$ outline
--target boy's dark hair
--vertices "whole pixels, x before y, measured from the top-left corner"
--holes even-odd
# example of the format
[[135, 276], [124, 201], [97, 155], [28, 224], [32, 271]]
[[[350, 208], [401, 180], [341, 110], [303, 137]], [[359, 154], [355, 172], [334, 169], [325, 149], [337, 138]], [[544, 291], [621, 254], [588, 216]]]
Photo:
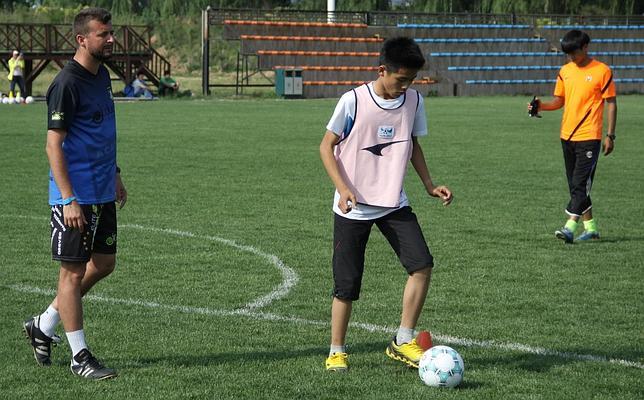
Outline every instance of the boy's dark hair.
[[561, 48], [564, 53], [569, 54], [582, 49], [586, 45], [590, 44], [590, 38], [588, 34], [579, 30], [571, 30], [565, 34], [561, 41]]
[[73, 32], [74, 36], [79, 35], [87, 35], [89, 32], [89, 27], [88, 25], [91, 20], [96, 20], [104, 24], [110, 23], [112, 17], [109, 11], [102, 8], [87, 8], [82, 10], [75, 16], [73, 24]]
[[395, 72], [402, 68], [416, 69], [419, 70], [425, 65], [425, 59], [417, 43], [412, 38], [400, 36], [388, 39], [384, 43], [380, 52], [379, 65], [384, 65], [389, 72]]

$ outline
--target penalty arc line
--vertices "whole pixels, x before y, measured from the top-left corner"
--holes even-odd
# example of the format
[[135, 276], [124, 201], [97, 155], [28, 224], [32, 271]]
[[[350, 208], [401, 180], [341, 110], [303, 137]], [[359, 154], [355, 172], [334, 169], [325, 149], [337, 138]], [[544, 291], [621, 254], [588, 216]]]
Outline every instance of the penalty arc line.
[[[303, 318], [291, 316], [285, 316], [248, 309], [225, 310], [197, 307], [164, 304], [142, 300], [114, 298], [90, 294], [83, 297], [90, 301], [101, 302], [116, 305], [117, 304], [163, 310], [188, 314], [196, 314], [223, 317], [239, 316], [257, 320], [263, 320], [275, 322], [285, 322], [303, 325], [308, 325], [324, 327], [329, 327], [330, 323], [326, 321], [310, 320]], [[558, 351], [515, 343], [473, 340], [438, 334], [433, 334], [435, 341], [447, 344], [459, 345], [467, 347], [473, 347], [492, 348], [507, 351], [516, 351], [543, 356], [549, 356], [575, 360], [614, 364], [629, 367], [644, 369], [644, 364], [635, 361], [585, 354]], [[392, 334], [396, 332], [398, 328], [367, 323], [353, 322], [349, 326], [374, 333], [383, 333]], [[51, 296], [55, 295], [55, 290], [38, 288], [21, 284], [1, 286], [19, 292]]]
[[[164, 228], [148, 227], [137, 224], [120, 224], [119, 228], [127, 228], [174, 235], [182, 237], [200, 239], [215, 242], [235, 248], [241, 251], [250, 253], [265, 259], [279, 270], [282, 276], [282, 282], [269, 293], [254, 300], [244, 305], [240, 310], [253, 310], [265, 307], [274, 301], [286, 297], [299, 280], [298, 274], [275, 255], [266, 253], [252, 246], [239, 244], [232, 240], [210, 235], [200, 235], [190, 232]], [[20, 215], [9, 215], [4, 217], [25, 218], [35, 220], [45, 220], [41, 217]]]
[[282, 275], [282, 282], [269, 293], [250, 302], [241, 308], [241, 310], [253, 310], [265, 307], [276, 300], [286, 297], [292, 288], [298, 283], [299, 279], [297, 273], [276, 256], [271, 254], [265, 253], [252, 246], [239, 244], [231, 240], [215, 236], [207, 235], [198, 235], [190, 232], [171, 229], [148, 227], [136, 224], [124, 224], [119, 227], [136, 229], [153, 232], [164, 233], [182, 237], [202, 239], [220, 243], [263, 258], [276, 267]]

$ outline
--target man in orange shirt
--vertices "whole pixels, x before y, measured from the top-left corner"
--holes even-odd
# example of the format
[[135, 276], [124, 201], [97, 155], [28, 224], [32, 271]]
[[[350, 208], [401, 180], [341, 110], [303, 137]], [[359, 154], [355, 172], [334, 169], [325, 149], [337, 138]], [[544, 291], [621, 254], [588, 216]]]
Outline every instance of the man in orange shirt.
[[[590, 39], [586, 33], [578, 30], [570, 30], [563, 38], [561, 42], [562, 51], [567, 54], [571, 62], [562, 67], [557, 77], [553, 100], [546, 102], [537, 101], [538, 110], [550, 111], [564, 108], [560, 134], [570, 194], [570, 200], [565, 210], [569, 218], [563, 227], [554, 232], [556, 237], [568, 243], [573, 243], [579, 219], [583, 218], [584, 232], [575, 240], [584, 241], [592, 239], [599, 239], [599, 233], [592, 215], [592, 205], [590, 193], [600, 151], [603, 147], [604, 155], [609, 155], [614, 149], [616, 119], [617, 115], [616, 92], [612, 72], [608, 66], [588, 56], [588, 46]], [[607, 105], [608, 115], [608, 129], [602, 145], [603, 113], [605, 101]]]

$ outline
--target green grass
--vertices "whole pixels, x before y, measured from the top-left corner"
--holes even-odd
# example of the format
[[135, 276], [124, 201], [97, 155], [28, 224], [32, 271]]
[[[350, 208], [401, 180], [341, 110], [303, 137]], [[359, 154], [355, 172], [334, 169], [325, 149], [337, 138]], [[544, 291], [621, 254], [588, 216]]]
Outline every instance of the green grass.
[[[370, 240], [361, 300], [355, 304], [352, 322], [374, 324], [374, 332], [353, 325], [348, 336], [352, 370], [348, 375], [325, 374], [323, 362], [328, 351], [331, 286], [332, 186], [319, 161], [318, 146], [335, 100], [280, 101], [168, 101], [117, 105], [119, 161], [130, 198], [120, 215], [118, 270], [95, 288], [85, 303], [85, 327], [90, 348], [108, 365], [120, 370], [118, 379], [93, 384], [68, 373], [69, 346], [54, 347], [52, 368], [38, 368], [20, 329], [21, 320], [46, 308], [57, 282], [57, 265], [50, 260], [45, 143], [45, 105], [0, 106], [0, 188], [0, 225], [0, 332], [1, 398], [14, 399], [39, 396], [46, 398], [156, 399], [201, 398], [234, 399], [422, 399], [643, 399], [644, 328], [644, 240], [641, 115], [644, 97], [622, 96], [619, 100], [618, 136], [614, 155], [601, 157], [593, 190], [594, 210], [603, 239], [595, 243], [565, 245], [552, 234], [563, 223], [567, 192], [558, 134], [560, 112], [545, 113], [541, 120], [526, 118], [526, 99], [515, 97], [465, 98], [429, 98], [426, 102], [430, 136], [421, 140], [435, 182], [450, 185], [456, 201], [447, 209], [425, 195], [417, 177], [410, 173], [406, 187], [438, 265], [419, 327], [432, 330], [438, 343], [454, 346], [465, 358], [466, 378], [458, 390], [438, 390], [423, 386], [415, 373], [386, 359], [384, 349], [399, 320], [401, 291], [406, 275], [385, 240], [375, 231]], [[286, 296], [248, 314], [231, 312], [268, 293], [283, 281], [280, 271], [264, 257], [221, 240], [225, 239], [277, 257], [300, 278]], [[607, 359], [625, 360], [637, 366], [622, 365]]]

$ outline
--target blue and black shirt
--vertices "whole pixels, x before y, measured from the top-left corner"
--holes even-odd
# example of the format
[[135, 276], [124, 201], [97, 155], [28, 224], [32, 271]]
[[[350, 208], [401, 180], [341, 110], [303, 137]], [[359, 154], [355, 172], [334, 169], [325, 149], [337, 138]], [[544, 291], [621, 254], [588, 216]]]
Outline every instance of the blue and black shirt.
[[[101, 65], [96, 75], [87, 70], [76, 61], [71, 59], [55, 78], [47, 92], [48, 118], [47, 129], [61, 129], [67, 132], [63, 144], [63, 149], [74, 194], [79, 204], [100, 204], [115, 201], [116, 157], [116, 123], [110, 76], [105, 66]], [[49, 205], [62, 204], [62, 197], [50, 170], [49, 177]]]

